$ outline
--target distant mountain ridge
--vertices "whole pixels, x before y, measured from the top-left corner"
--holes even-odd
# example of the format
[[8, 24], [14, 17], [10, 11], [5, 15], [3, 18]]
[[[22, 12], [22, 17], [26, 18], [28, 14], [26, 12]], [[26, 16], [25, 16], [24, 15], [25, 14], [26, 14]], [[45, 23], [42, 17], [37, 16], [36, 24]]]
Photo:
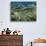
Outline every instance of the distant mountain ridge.
[[34, 4], [35, 5], [37, 4], [34, 2], [11, 2], [11, 9], [12, 9], [16, 8], [14, 9], [19, 8], [21, 9], [22, 8], [32, 8]]

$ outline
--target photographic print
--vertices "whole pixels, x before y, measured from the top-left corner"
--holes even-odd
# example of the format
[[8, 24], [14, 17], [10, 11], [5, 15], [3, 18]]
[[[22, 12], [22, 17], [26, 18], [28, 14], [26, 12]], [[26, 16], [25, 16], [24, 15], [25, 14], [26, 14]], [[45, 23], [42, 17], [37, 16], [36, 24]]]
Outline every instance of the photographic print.
[[10, 4], [11, 8], [10, 6], [10, 17], [11, 21], [36, 21], [36, 2], [35, 1], [27, 2], [18, 2], [12, 1]]

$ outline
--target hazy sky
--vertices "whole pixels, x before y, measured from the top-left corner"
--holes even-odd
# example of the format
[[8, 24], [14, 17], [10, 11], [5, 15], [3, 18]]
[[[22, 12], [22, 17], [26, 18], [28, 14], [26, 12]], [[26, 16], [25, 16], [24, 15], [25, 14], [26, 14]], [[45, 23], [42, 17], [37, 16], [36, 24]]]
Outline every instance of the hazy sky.
[[7, 0], [3, 1], [5, 0], [1, 0], [0, 3], [0, 31], [4, 29], [5, 28], [9, 27], [12, 31], [16, 29], [19, 30], [21, 30], [23, 33], [23, 40], [24, 44], [28, 42], [26, 41], [30, 41], [35, 38], [40, 37], [46, 37], [46, 0], [37, 0], [37, 21], [35, 22], [11, 22], [10, 19], [10, 1]]

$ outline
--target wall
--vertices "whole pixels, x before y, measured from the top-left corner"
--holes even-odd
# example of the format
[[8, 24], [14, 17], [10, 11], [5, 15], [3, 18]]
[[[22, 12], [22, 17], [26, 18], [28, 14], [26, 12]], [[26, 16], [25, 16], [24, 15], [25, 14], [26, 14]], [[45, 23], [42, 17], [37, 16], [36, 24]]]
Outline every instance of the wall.
[[[29, 41], [30, 41], [35, 38], [40, 37], [46, 38], [46, 0], [37, 0], [37, 21], [35, 22], [11, 22], [10, 19], [10, 1], [12, 0], [8, 1], [10, 0], [4, 0], [6, 1], [2, 0], [0, 2], [0, 30], [4, 30], [2, 29], [8, 27], [12, 30], [13, 30], [17, 29], [22, 31], [24, 36], [23, 35], [24, 44], [28, 42]], [[32, 1], [30, 0], [29, 0], [27, 1]], [[21, 0], [19, 0], [19, 1], [20, 1]]]
[[46, 46], [46, 43], [33, 43], [33, 46]]

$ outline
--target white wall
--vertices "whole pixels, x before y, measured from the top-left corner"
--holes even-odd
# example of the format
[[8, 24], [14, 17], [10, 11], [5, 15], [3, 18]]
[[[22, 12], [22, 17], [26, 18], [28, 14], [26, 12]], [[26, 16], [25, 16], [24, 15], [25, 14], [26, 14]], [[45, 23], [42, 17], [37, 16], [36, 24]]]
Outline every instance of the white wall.
[[33, 43], [33, 46], [46, 46], [46, 43]]
[[12, 31], [13, 30], [17, 29], [22, 31], [23, 32], [23, 36], [24, 44], [29, 41], [37, 37], [44, 37], [42, 38], [46, 37], [46, 0], [36, 0], [37, 2], [37, 21], [35, 22], [11, 22], [10, 19], [10, 0], [1, 0], [0, 3], [0, 31], [4, 29], [3, 28], [9, 27]]

